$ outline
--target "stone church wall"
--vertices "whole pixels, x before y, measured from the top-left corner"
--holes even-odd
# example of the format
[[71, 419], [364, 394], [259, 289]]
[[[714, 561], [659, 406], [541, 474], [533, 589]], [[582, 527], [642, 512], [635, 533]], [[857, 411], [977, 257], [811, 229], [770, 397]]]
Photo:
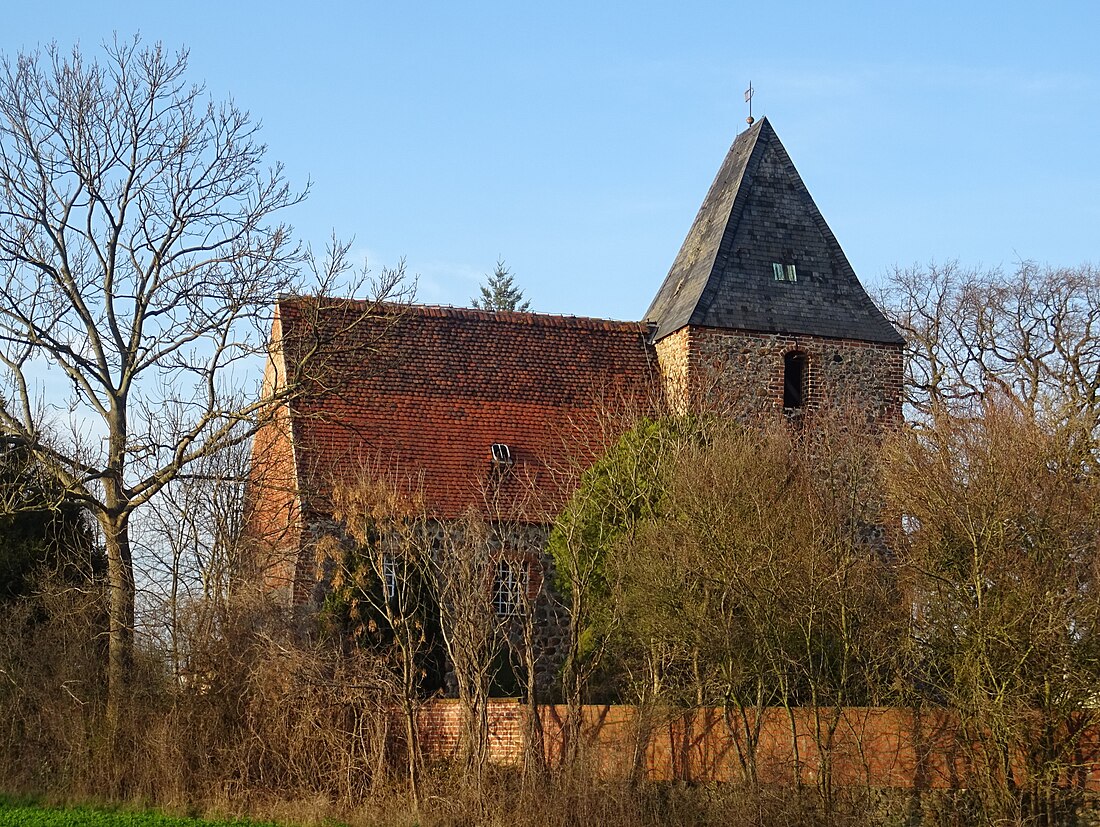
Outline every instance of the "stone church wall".
[[658, 342], [656, 347], [668, 395], [681, 408], [702, 406], [744, 417], [777, 414], [783, 410], [784, 386], [784, 355], [795, 350], [805, 354], [807, 362], [805, 407], [808, 413], [826, 404], [864, 408], [869, 419], [881, 424], [900, 422], [904, 356], [899, 346], [818, 337], [686, 327]]
[[[526, 610], [530, 611], [535, 632], [536, 677], [540, 697], [548, 697], [556, 687], [566, 651], [568, 626], [568, 614], [555, 588], [554, 561], [546, 551], [550, 528], [545, 524], [502, 521], [491, 525], [488, 532], [489, 552], [492, 559], [505, 559], [525, 567], [529, 584]], [[326, 598], [331, 590], [336, 563], [335, 555], [354, 546], [354, 542], [336, 520], [315, 518], [309, 525], [299, 554], [292, 610], [307, 635], [312, 632], [311, 625], [316, 623]], [[428, 520], [425, 540], [435, 550], [462, 545], [464, 526], [461, 520]], [[509, 650], [518, 676], [522, 678], [519, 654], [521, 650], [523, 617], [519, 613], [510, 617], [497, 617], [497, 623], [502, 645]], [[492, 573], [486, 572], [486, 597], [491, 598], [495, 586]], [[455, 692], [453, 673], [448, 662], [446, 681], [449, 695]], [[394, 553], [401, 553], [398, 544]]]

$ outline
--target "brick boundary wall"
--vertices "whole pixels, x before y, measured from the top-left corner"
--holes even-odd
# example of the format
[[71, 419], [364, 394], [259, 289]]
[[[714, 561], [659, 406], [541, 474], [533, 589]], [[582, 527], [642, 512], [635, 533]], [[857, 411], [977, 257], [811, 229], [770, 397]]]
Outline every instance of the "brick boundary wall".
[[[734, 781], [745, 777], [746, 732], [758, 730], [756, 753], [757, 779], [764, 783], [794, 784], [800, 774], [802, 783], [815, 784], [823, 768], [818, 742], [832, 744], [826, 752], [833, 784], [922, 789], [959, 789], [968, 786], [975, 754], [959, 745], [954, 717], [946, 710], [923, 711], [898, 708], [851, 707], [840, 710], [807, 708], [747, 710], [743, 719], [739, 710], [731, 710], [729, 718], [720, 707], [640, 715], [636, 706], [584, 706], [582, 734], [586, 759], [606, 777], [638, 776], [655, 781]], [[495, 698], [489, 706], [490, 760], [500, 765], [518, 766], [523, 763], [527, 707], [513, 700]], [[422, 706], [419, 717], [422, 744], [427, 758], [448, 760], [457, 754], [462, 708], [452, 700], [435, 700]], [[1100, 727], [1093, 725], [1082, 731], [1070, 763], [1074, 769], [1064, 783], [1100, 791]], [[559, 758], [567, 706], [544, 705], [540, 707], [548, 760], [553, 764]], [[835, 720], [831, 739], [824, 736]], [[648, 736], [640, 738], [642, 725]]]

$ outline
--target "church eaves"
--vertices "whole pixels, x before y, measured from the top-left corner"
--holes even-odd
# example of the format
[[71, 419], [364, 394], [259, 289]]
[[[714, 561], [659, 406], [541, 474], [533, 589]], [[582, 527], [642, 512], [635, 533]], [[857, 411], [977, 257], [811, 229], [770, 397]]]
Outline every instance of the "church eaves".
[[[645, 315], [646, 320], [657, 324], [656, 340], [688, 325], [773, 333], [788, 333], [901, 345], [904, 341], [868, 296], [766, 117], [735, 139], [665, 280]], [[794, 266], [795, 281], [778, 279], [775, 266]]]

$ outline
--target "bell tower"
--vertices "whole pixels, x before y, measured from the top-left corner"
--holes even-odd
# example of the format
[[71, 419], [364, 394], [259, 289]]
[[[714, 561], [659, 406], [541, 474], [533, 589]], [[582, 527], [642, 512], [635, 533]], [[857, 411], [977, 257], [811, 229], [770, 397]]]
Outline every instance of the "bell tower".
[[826, 404], [857, 405], [878, 423], [901, 419], [903, 339], [867, 295], [766, 116], [736, 137], [668, 274], [645, 315], [655, 329], [654, 340], [668, 395], [685, 407], [694, 399], [717, 400], [743, 415], [780, 413], [797, 416]]

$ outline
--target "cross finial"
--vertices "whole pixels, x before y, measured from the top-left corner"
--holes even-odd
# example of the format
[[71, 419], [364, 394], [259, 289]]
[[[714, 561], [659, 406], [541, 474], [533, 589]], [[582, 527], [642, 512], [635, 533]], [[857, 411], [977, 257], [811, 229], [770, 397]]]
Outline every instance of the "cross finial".
[[754, 94], [754, 90], [750, 80], [748, 89], [744, 92], [745, 100], [749, 107], [749, 114], [746, 120], [747, 124], [750, 126], [754, 123], [754, 119], [752, 115], [752, 99]]

